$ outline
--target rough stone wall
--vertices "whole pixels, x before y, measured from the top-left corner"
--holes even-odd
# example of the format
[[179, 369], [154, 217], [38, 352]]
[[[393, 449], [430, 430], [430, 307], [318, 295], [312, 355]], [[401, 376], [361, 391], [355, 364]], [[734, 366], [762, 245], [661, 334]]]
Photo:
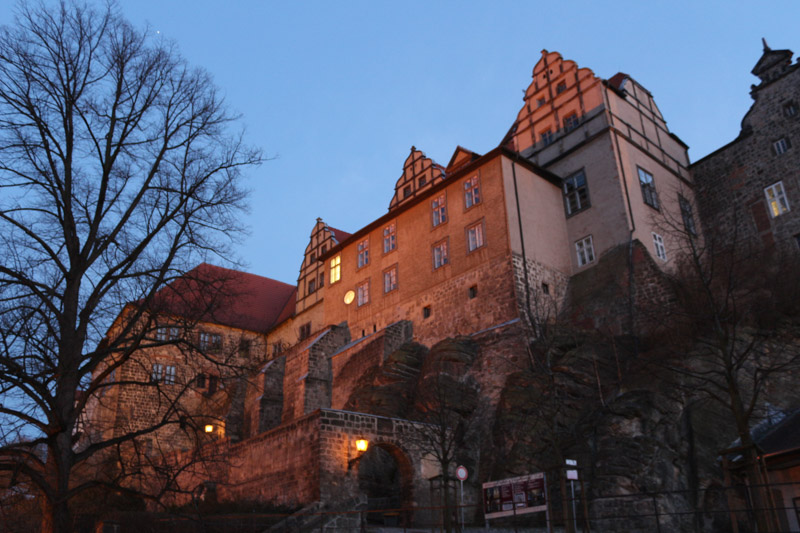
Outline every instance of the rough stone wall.
[[[532, 321], [545, 321], [555, 319], [563, 305], [569, 278], [557, 269], [551, 268], [530, 259], [524, 260], [520, 254], [513, 254], [512, 258], [515, 292], [519, 309], [520, 316], [529, 327]], [[525, 261], [527, 265], [527, 281], [526, 275]]]
[[[784, 108], [789, 102], [800, 105], [800, 69], [795, 65], [783, 76], [753, 88], [751, 93], [755, 101], [745, 117], [740, 135], [732, 142], [693, 164], [691, 170], [696, 182], [700, 216], [706, 229], [713, 230], [715, 236], [732, 236], [738, 227], [738, 238], [765, 244], [782, 243], [795, 247], [794, 237], [800, 233], [800, 178], [797, 171], [800, 166], [800, 110], [789, 116]], [[764, 189], [782, 180], [790, 211], [777, 217], [771, 216]], [[773, 144], [784, 136], [792, 144], [785, 153], [778, 155], [773, 151]]]

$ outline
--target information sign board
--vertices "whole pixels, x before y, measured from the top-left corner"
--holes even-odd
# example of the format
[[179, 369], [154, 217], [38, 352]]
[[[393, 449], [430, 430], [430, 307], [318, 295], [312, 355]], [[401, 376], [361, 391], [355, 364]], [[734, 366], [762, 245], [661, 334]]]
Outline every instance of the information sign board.
[[486, 519], [490, 519], [527, 513], [546, 511], [545, 473], [537, 473], [524, 476], [489, 482], [483, 484], [483, 492], [484, 514]]

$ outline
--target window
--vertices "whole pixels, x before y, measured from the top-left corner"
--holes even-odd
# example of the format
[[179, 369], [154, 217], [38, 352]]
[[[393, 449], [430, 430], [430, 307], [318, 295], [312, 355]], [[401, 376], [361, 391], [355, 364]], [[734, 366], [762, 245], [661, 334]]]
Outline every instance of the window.
[[213, 375], [209, 375], [211, 376], [208, 376], [208, 385], [207, 394], [212, 395], [217, 389], [218, 377]]
[[465, 202], [466, 208], [469, 208], [476, 204], [480, 203], [480, 194], [478, 176], [475, 176], [465, 181], [464, 185], [465, 193]]
[[238, 350], [239, 354], [245, 356], [250, 355], [252, 346], [252, 343], [250, 339], [241, 338], [239, 341], [239, 345]]
[[696, 236], [697, 234], [691, 203], [686, 198], [679, 194], [679, 203], [685, 230], [692, 236]]
[[556, 89], [556, 93], [559, 94], [565, 91], [567, 87], [565, 81], [561, 81], [563, 82], [558, 83]]
[[588, 208], [590, 205], [587, 185], [584, 171], [581, 170], [564, 180], [563, 187], [564, 198], [567, 215], [571, 215]]
[[773, 143], [773, 150], [775, 155], [781, 155], [785, 153], [791, 146], [788, 137], [784, 137]]
[[206, 387], [206, 374], [201, 373], [196, 376], [196, 388], [201, 389], [205, 389]]
[[200, 332], [199, 337], [199, 346], [202, 351], [206, 351], [213, 352], [218, 351], [222, 348], [221, 336], [220, 334], [205, 332]]
[[547, 283], [543, 282], [541, 284], [541, 289], [543, 294], [547, 295], [551, 294], [550, 293], [549, 285]]
[[537, 108], [540, 107], [544, 106], [546, 102], [546, 99], [544, 98], [538, 98], [537, 101]]
[[549, 129], [548, 129], [540, 133], [540, 141], [544, 144], [542, 145], [547, 146], [549, 145], [553, 142], [554, 138], [554, 136], [551, 130]]
[[438, 197], [432, 201], [432, 214], [433, 226], [435, 227], [446, 222], [447, 221], [446, 208], [446, 198], [444, 194], [443, 194]]
[[316, 292], [317, 288], [316, 282], [316, 278], [313, 278], [309, 280], [308, 285], [308, 294], [312, 294], [312, 293]]
[[765, 189], [765, 195], [769, 206], [769, 210], [773, 218], [777, 217], [790, 211], [787, 199], [782, 182], [781, 180]]
[[476, 224], [467, 228], [467, 238], [468, 252], [471, 252], [485, 245], [484, 239], [483, 222], [480, 222]]
[[383, 250], [385, 254], [396, 249], [396, 227], [394, 222], [383, 229]]
[[565, 117], [563, 122], [564, 124], [564, 131], [568, 132], [574, 129], [579, 125], [579, 121], [577, 113], [573, 113]]
[[369, 279], [357, 285], [356, 289], [357, 297], [357, 305], [361, 306], [369, 303]]
[[162, 326], [157, 328], [155, 334], [156, 340], [161, 341], [166, 341], [175, 340], [179, 338], [180, 329], [176, 327], [166, 327]]
[[151, 382], [156, 383], [160, 382], [162, 378], [163, 365], [159, 363], [153, 363], [151, 371]]
[[659, 208], [658, 198], [654, 183], [653, 175], [643, 169], [638, 168], [638, 173], [643, 199], [646, 204], [656, 209]]
[[388, 293], [396, 289], [397, 289], [397, 266], [393, 266], [393, 267], [386, 271], [384, 271], [384, 293]]
[[422, 312], [423, 310], [423, 318], [426, 319], [430, 317], [431, 315], [431, 307], [429, 306], [424, 306]]
[[409, 197], [411, 194], [411, 186], [405, 186], [403, 190], [403, 197], [404, 199]]
[[274, 342], [276, 343], [272, 343], [272, 352], [273, 356], [277, 356], [283, 352], [283, 343], [281, 342]]
[[316, 256], [315, 252], [311, 252], [310, 254], [309, 263], [312, 264], [316, 261]]
[[576, 247], [578, 266], [581, 267], [593, 262], [595, 259], [593, 247], [592, 236], [588, 236], [575, 243]]
[[359, 242], [357, 247], [358, 253], [358, 258], [357, 260], [358, 268], [361, 268], [365, 266], [369, 263], [369, 241], [370, 240], [366, 239], [360, 242]]
[[472, 299], [476, 298], [477, 294], [477, 287], [478, 286], [474, 285], [468, 289], [468, 296], [471, 300]]
[[786, 117], [792, 117], [797, 115], [798, 111], [798, 106], [793, 100], [783, 105], [783, 112]]
[[420, 188], [423, 187], [426, 183], [427, 182], [425, 177], [421, 177], [418, 182]]
[[341, 256], [337, 256], [332, 258], [330, 262], [330, 284], [333, 284], [341, 280]]
[[164, 384], [175, 384], [176, 380], [176, 367], [168, 364], [165, 368], [164, 379]]
[[667, 260], [667, 256], [662, 236], [658, 234], [653, 232], [652, 234], [654, 243], [655, 252], [657, 257], [665, 262]]
[[322, 245], [320, 250], [320, 254], [323, 255], [324, 255], [327, 249], [327, 247], [326, 245]]
[[434, 269], [437, 269], [448, 263], [448, 258], [447, 241], [443, 241], [433, 246], [433, 263]]
[[311, 335], [311, 322], [308, 322], [300, 326], [298, 334], [299, 340], [303, 340], [307, 338]]

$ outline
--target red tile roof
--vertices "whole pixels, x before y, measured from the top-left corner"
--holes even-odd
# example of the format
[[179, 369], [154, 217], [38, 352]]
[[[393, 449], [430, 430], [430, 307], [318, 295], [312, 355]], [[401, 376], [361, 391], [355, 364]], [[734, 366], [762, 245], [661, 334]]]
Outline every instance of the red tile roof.
[[631, 77], [625, 73], [619, 72], [607, 80], [609, 85], [616, 89], [620, 90], [623, 84], [624, 80]]
[[182, 316], [192, 320], [216, 323], [250, 331], [265, 332], [293, 314], [294, 310], [296, 287], [273, 279], [203, 263], [193, 269], [158, 292], [152, 306], [158, 311]]
[[339, 244], [351, 236], [351, 234], [335, 228], [328, 226], [328, 228], [332, 233], [334, 238]]

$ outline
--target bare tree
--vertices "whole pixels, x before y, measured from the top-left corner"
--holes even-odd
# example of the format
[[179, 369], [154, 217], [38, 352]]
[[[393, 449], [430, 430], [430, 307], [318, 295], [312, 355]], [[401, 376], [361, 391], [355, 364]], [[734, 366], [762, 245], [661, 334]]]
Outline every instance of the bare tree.
[[177, 409], [168, 409], [152, 425], [76, 447], [78, 423], [90, 399], [114, 383], [112, 374], [143, 347], [187, 343], [187, 336], [163, 339], [153, 333], [158, 325], [158, 290], [210, 255], [226, 258], [245, 194], [240, 185], [241, 169], [260, 162], [262, 154], [243, 145], [240, 134], [231, 134], [232, 118], [205, 71], [190, 68], [167, 42], [156, 42], [121, 18], [112, 4], [99, 12], [84, 5], [63, 2], [54, 8], [21, 6], [14, 25], [0, 30], [0, 393], [3, 439], [0, 445], [0, 468], [34, 487], [44, 496], [47, 531], [70, 531], [70, 500], [76, 494], [105, 481], [89, 478], [74, 479], [75, 468], [102, 452], [121, 448], [158, 427], [183, 422]]
[[[711, 399], [729, 415], [729, 427], [737, 437], [746, 462], [747, 475], [754, 484], [765, 483], [758, 464], [758, 452], [751, 432], [767, 410], [783, 402], [785, 409], [798, 400], [789, 393], [792, 377], [800, 368], [800, 281], [797, 276], [798, 255], [781, 248], [776, 248], [746, 237], [742, 225], [748, 223], [734, 209], [731, 228], [712, 228], [702, 236], [695, 226], [690, 208], [684, 208], [683, 220], [665, 222], [672, 238], [683, 247], [669, 278], [676, 299], [670, 309], [662, 314], [661, 349], [656, 351], [660, 364], [666, 364], [670, 372], [678, 377], [682, 390], [694, 398], [701, 397]], [[766, 488], [754, 486], [753, 502], [760, 531], [769, 529], [768, 496]]]

